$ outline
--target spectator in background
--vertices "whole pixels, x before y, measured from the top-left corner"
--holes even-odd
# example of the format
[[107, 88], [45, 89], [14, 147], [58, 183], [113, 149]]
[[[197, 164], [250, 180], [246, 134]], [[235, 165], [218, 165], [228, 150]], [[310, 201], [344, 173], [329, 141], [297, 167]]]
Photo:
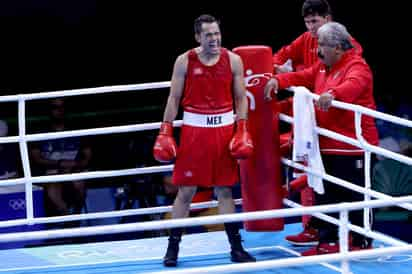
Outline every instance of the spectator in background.
[[[135, 168], [143, 168], [151, 166], [155, 163], [151, 151], [151, 146], [154, 137], [150, 133], [143, 131], [130, 134], [114, 136], [111, 139], [112, 144], [108, 150], [111, 150], [108, 161], [112, 168], [116, 169]], [[117, 208], [122, 210], [136, 208], [149, 208], [159, 206], [156, 197], [158, 189], [161, 184], [157, 178], [161, 176], [154, 174], [139, 174], [132, 176], [121, 176], [116, 180], [122, 183], [118, 190], [120, 192], [118, 196], [118, 204]], [[121, 218], [120, 223], [126, 223], [156, 220], [161, 218], [160, 214], [155, 213], [132, 216], [125, 216]], [[154, 230], [150, 231], [139, 232], [135, 234], [135, 238], [144, 237], [154, 237], [159, 235], [159, 231]]]
[[[79, 137], [66, 137], [66, 138], [46, 140], [33, 143], [30, 150], [31, 159], [34, 169], [34, 174], [41, 175], [49, 175], [74, 173], [87, 170], [89, 164], [92, 156], [92, 151], [90, 146]], [[74, 182], [50, 183], [44, 184], [46, 203], [45, 202], [46, 211], [49, 216], [73, 214], [79, 214], [84, 206], [86, 195], [85, 181], [72, 181]], [[50, 100], [48, 106], [50, 121], [50, 126], [48, 132], [52, 131], [56, 132], [70, 130], [66, 123], [65, 114], [65, 101], [60, 98]]]
[[[18, 147], [18, 143], [7, 143], [1, 144], [0, 142], [0, 180], [14, 178], [18, 178], [21, 174], [21, 167]], [[4, 137], [7, 136], [9, 131], [7, 122], [3, 120], [0, 120], [0, 137]]]
[[[412, 129], [379, 119], [377, 119], [376, 122], [379, 133], [380, 141], [380, 147], [385, 148], [394, 152], [401, 152], [409, 149], [412, 145]], [[377, 110], [386, 113], [410, 120], [412, 119], [412, 104], [409, 98], [403, 98], [400, 101], [393, 93], [389, 93], [381, 96], [377, 102]], [[378, 159], [382, 159], [384, 156], [378, 156]]]

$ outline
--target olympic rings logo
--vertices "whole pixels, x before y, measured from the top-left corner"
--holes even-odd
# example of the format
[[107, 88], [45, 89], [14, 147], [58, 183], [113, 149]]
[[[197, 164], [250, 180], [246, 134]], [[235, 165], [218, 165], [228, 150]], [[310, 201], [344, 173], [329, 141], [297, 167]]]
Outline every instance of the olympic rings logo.
[[396, 255], [391, 255], [379, 257], [371, 258], [365, 258], [353, 259], [354, 261], [361, 262], [370, 263], [370, 262], [389, 263], [399, 263], [408, 262], [412, 261], [412, 254], [398, 254]]
[[26, 206], [26, 203], [24, 199], [20, 199], [21, 198], [17, 199], [10, 199], [8, 202], [9, 207], [14, 210], [25, 210]]
[[103, 257], [117, 255], [119, 255], [110, 250], [84, 250], [86, 251], [80, 250], [68, 250], [70, 251], [65, 251], [57, 254], [58, 257], [66, 259], [73, 258], [82, 258], [99, 257]]

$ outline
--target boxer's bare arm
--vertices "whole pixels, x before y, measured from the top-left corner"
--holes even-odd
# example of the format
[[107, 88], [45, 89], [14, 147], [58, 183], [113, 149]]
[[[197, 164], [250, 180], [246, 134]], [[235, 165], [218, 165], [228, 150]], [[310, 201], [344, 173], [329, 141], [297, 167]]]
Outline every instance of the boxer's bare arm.
[[188, 61], [188, 54], [184, 53], [177, 58], [175, 62], [171, 81], [171, 85], [170, 92], [164, 114], [163, 121], [172, 122], [176, 118], [178, 111], [181, 97], [183, 93]]
[[237, 119], [246, 119], [247, 117], [248, 105], [247, 101], [245, 83], [244, 85], [243, 64], [241, 58], [236, 54], [230, 52], [230, 58], [233, 76], [233, 88], [234, 100], [236, 109]]

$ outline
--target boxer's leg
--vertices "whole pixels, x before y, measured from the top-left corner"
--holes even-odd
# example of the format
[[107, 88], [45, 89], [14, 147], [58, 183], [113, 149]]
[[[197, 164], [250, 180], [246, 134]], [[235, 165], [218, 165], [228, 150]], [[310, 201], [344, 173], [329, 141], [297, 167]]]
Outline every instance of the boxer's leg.
[[[247, 252], [244, 249], [241, 242], [242, 241], [238, 225], [235, 223], [225, 223], [225, 229], [231, 248], [231, 260], [234, 262], [254, 262], [257, 260]], [[235, 207], [234, 202], [232, 198], [232, 192], [231, 187], [225, 187], [216, 187], [215, 190], [218, 199], [219, 205], [219, 213], [224, 214], [235, 213]]]
[[[172, 214], [172, 219], [179, 218], [187, 218], [189, 214], [190, 204], [195, 193], [197, 188], [196, 186], [179, 186], [178, 193], [173, 205]], [[177, 261], [179, 249], [179, 244], [181, 240], [182, 228], [172, 228], [170, 232], [169, 240], [167, 250], [163, 260], [163, 264], [167, 267], [173, 267], [177, 265]]]

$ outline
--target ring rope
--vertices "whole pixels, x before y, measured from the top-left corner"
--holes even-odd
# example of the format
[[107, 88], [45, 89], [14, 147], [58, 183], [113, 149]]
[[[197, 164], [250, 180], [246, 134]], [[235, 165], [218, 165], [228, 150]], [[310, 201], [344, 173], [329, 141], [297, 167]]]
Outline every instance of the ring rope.
[[[366, 224], [366, 229], [348, 224], [346, 216], [348, 210], [396, 205], [409, 209], [411, 208], [412, 196], [407, 196], [396, 198], [368, 189], [371, 187], [362, 188], [340, 179], [326, 174], [319, 174], [303, 166], [298, 165], [287, 159], [281, 160], [288, 165], [295, 166], [332, 182], [365, 194], [365, 201], [358, 202], [299, 208], [299, 206], [285, 199], [284, 203], [295, 208], [231, 214], [185, 219], [165, 220], [139, 223], [135, 224], [123, 224], [85, 228], [78, 228], [59, 230], [39, 231], [20, 233], [10, 233], [0, 235], [0, 242], [7, 242], [77, 236], [107, 234], [155, 229], [160, 229], [207, 224], [297, 216], [308, 214], [322, 217], [333, 223], [338, 224], [342, 235], [350, 229], [383, 241], [396, 247], [382, 248], [374, 250], [351, 252], [347, 252], [347, 238], [341, 240], [346, 251], [338, 254], [311, 257], [286, 259], [281, 260], [217, 267], [217, 269], [222, 269], [222, 273], [241, 272], [240, 268], [250, 265], [252, 270], [264, 266], [277, 267], [286, 266], [296, 262], [302, 264], [341, 260], [344, 271], [348, 269], [347, 260], [352, 258], [372, 256], [379, 254], [389, 254], [412, 250], [411, 245], [379, 233], [373, 232]], [[85, 172], [74, 174], [31, 177], [27, 148], [27, 142], [72, 136], [98, 135], [112, 133], [120, 133], [153, 129], [158, 129], [161, 123], [153, 123], [123, 126], [40, 134], [26, 134], [25, 117], [25, 101], [68, 96], [72, 96], [152, 89], [170, 87], [170, 82], [158, 82], [142, 84], [91, 88], [7, 96], [0, 96], [0, 102], [18, 101], [19, 136], [0, 137], [0, 143], [18, 142], [22, 155], [24, 178], [5, 180], [3, 185], [9, 185], [26, 183], [26, 204], [27, 219], [1, 222], [0, 227], [5, 227], [22, 221], [32, 225], [39, 221], [54, 222], [67, 219], [75, 220], [110, 216], [111, 212], [101, 213], [93, 213], [86, 217], [78, 215], [46, 218], [33, 218], [33, 208], [32, 184], [38, 182], [59, 182], [77, 179], [85, 179], [160, 172], [171, 170], [174, 166], [166, 166], [106, 171]], [[403, 126], [412, 127], [412, 121], [382, 113], [363, 107], [340, 102], [332, 101], [333, 106], [355, 112], [355, 126], [357, 139], [353, 139], [322, 128], [317, 128], [317, 133], [366, 149], [366, 162], [370, 161], [370, 151], [412, 166], [412, 159], [402, 155], [367, 143], [362, 137], [360, 124], [362, 115], [367, 115]], [[339, 220], [333, 218], [329, 219], [324, 213], [335, 212], [342, 212]], [[193, 270], [184, 269], [172, 273], [206, 273], [199, 269]], [[149, 214], [136, 211], [123, 211], [118, 214]], [[292, 121], [286, 115], [280, 114], [281, 120]], [[318, 95], [309, 93], [316, 100]], [[370, 200], [370, 196], [381, 200]], [[174, 123], [179, 126], [180, 121]], [[209, 267], [208, 272], [214, 269]], [[153, 210], [164, 210], [158, 208]]]
[[0, 234], [0, 242], [10, 242], [31, 240], [35, 240], [81, 236], [98, 235], [111, 234], [125, 232], [165, 229], [179, 227], [188, 227], [202, 225], [253, 220], [261, 220], [265, 219], [298, 216], [320, 212], [325, 213], [338, 212], [344, 210], [358, 210], [367, 207], [373, 208], [377, 207], [392, 206], [400, 203], [412, 201], [412, 195], [385, 200], [376, 200], [365, 202], [365, 201], [314, 206], [299, 208], [277, 209], [252, 212], [246, 212], [230, 214], [225, 214], [214, 216], [208, 216], [200, 217], [165, 220], [150, 221], [135, 223], [97, 226], [82, 228], [61, 229], [42, 231], [20, 232]]
[[164, 272], [165, 271], [151, 272], [146, 274], [197, 274], [220, 273], [238, 273], [253, 272], [270, 269], [294, 266], [300, 265], [299, 266], [315, 264], [322, 262], [332, 262], [345, 260], [349, 260], [387, 255], [395, 253], [402, 253], [412, 251], [412, 245], [397, 247], [383, 247], [378, 249], [368, 250], [363, 250], [354, 252], [329, 254], [325, 255], [307, 256], [295, 258], [291, 258], [271, 260], [249, 263], [235, 264], [216, 266], [190, 268], [175, 270]]

